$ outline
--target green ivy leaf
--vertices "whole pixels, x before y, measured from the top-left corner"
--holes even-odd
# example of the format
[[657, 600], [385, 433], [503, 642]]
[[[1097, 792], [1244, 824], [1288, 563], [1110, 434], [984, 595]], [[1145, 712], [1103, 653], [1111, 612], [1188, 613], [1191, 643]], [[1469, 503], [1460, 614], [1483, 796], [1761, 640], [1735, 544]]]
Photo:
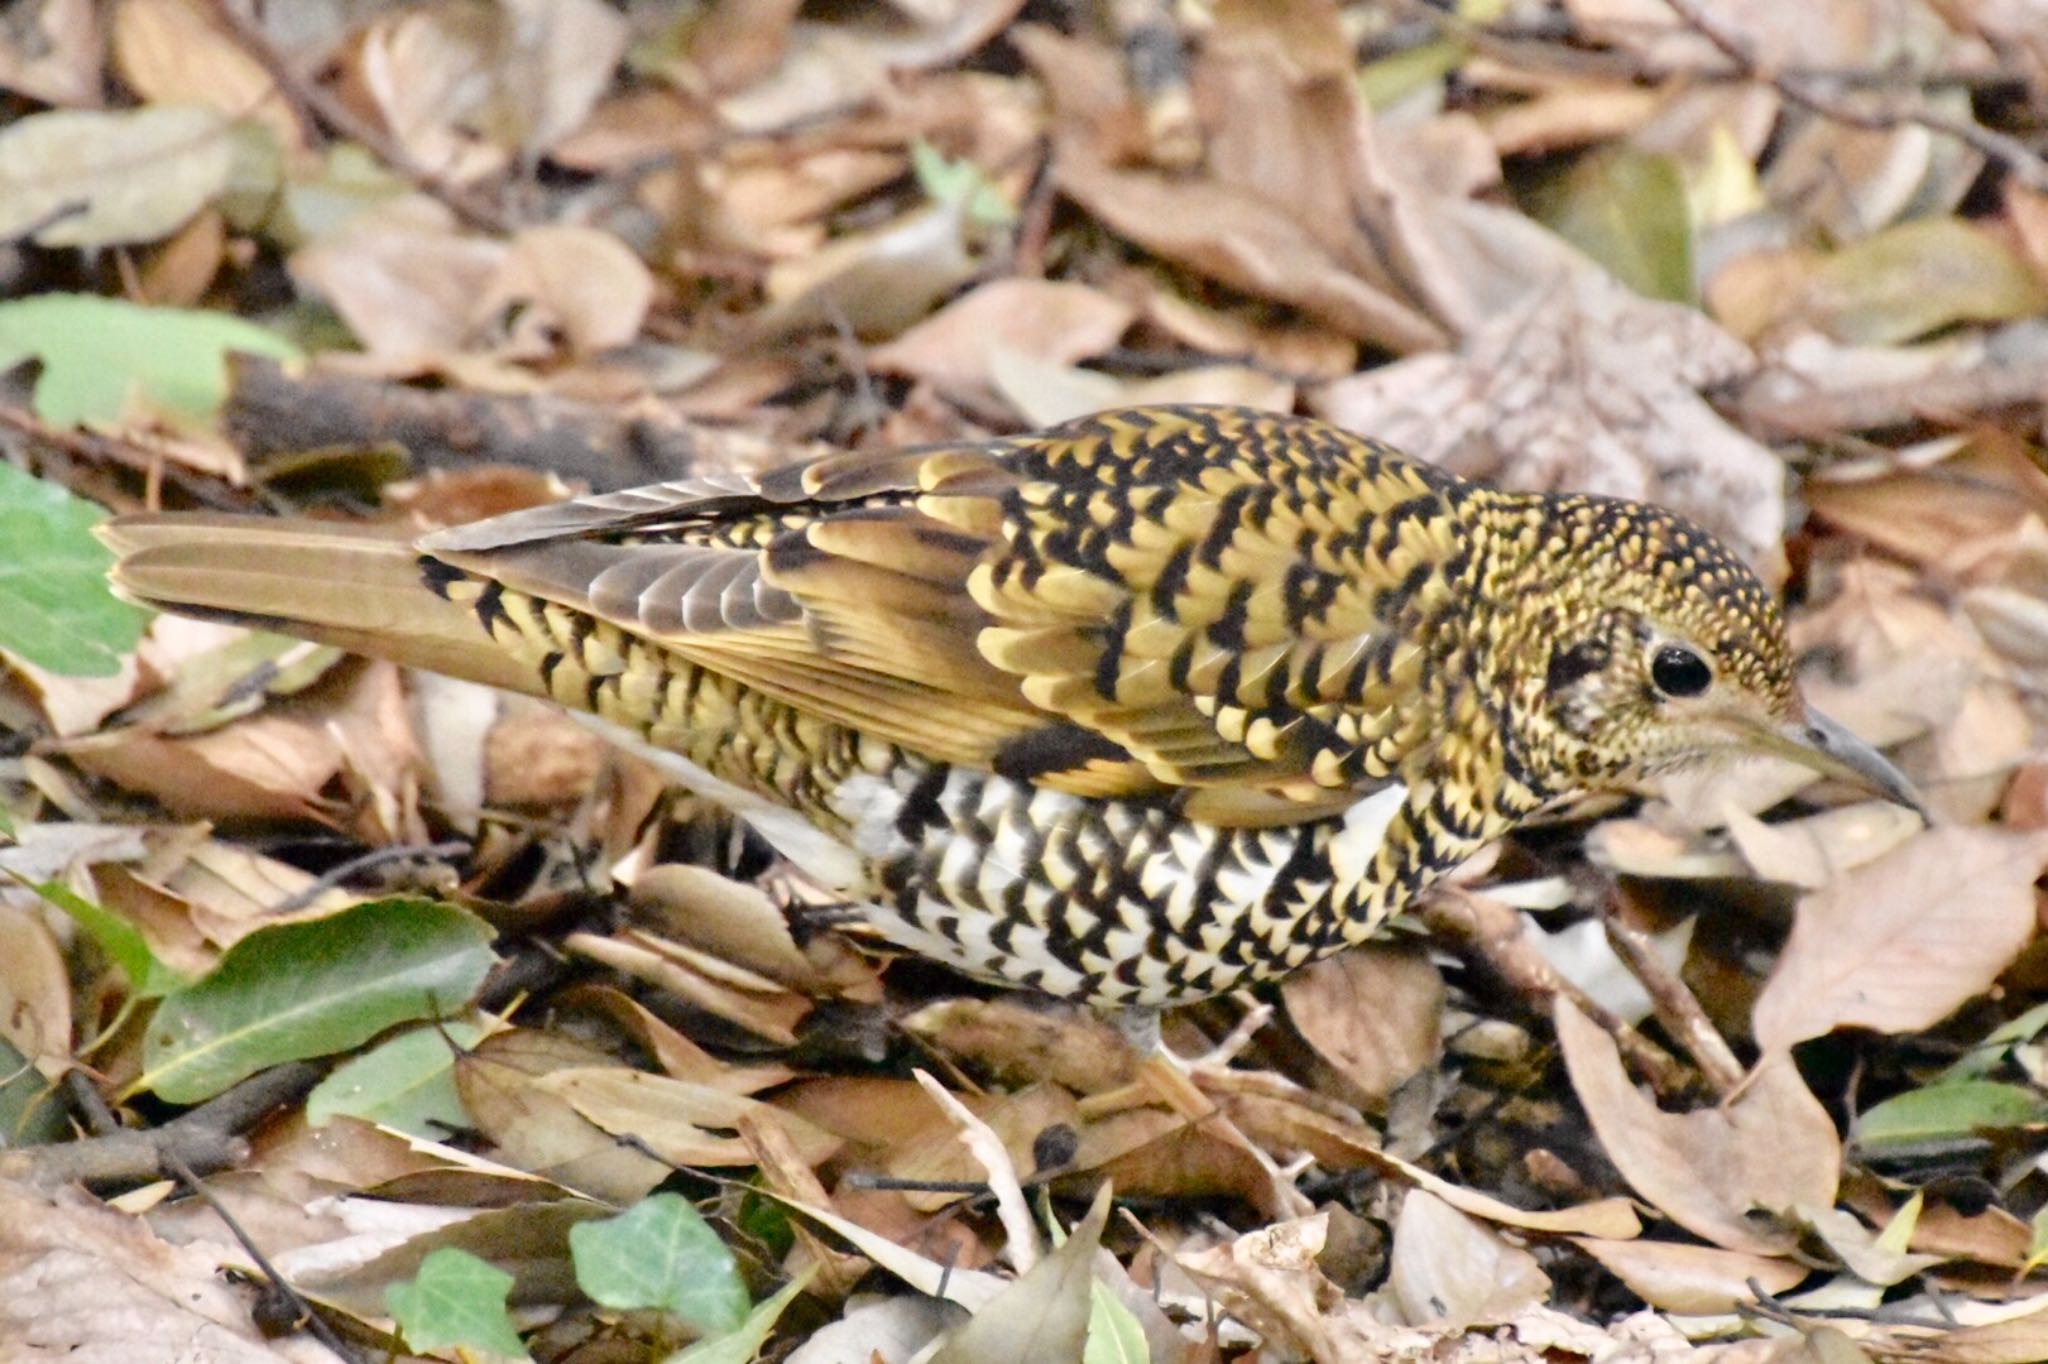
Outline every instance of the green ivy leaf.
[[0, 369], [9, 369], [33, 357], [43, 364], [32, 395], [37, 416], [53, 426], [119, 423], [137, 397], [157, 412], [198, 426], [210, 421], [226, 397], [228, 382], [225, 355], [234, 350], [286, 360], [299, 358], [298, 348], [269, 330], [227, 314], [210, 311], [144, 307], [94, 295], [52, 293], [0, 303]]
[[808, 1269], [803, 1274], [754, 1308], [737, 1328], [729, 1332], [698, 1341], [669, 1356], [662, 1364], [749, 1364], [756, 1359], [779, 1318], [790, 1302], [809, 1284], [816, 1270]]
[[748, 1316], [749, 1298], [729, 1248], [681, 1195], [664, 1193], [648, 1197], [617, 1217], [575, 1226], [569, 1234], [577, 1281], [585, 1293], [602, 1306], [623, 1310], [659, 1309], [708, 1334], [737, 1329]]
[[149, 614], [112, 596], [105, 577], [113, 558], [91, 533], [105, 513], [57, 486], [0, 463], [0, 556], [0, 647], [38, 667], [67, 676], [111, 676], [119, 671], [123, 656], [133, 650]]
[[426, 1255], [411, 1283], [395, 1284], [386, 1289], [386, 1305], [409, 1348], [422, 1353], [455, 1347], [478, 1350], [516, 1359], [530, 1358], [505, 1308], [514, 1277], [466, 1251], [445, 1246]]

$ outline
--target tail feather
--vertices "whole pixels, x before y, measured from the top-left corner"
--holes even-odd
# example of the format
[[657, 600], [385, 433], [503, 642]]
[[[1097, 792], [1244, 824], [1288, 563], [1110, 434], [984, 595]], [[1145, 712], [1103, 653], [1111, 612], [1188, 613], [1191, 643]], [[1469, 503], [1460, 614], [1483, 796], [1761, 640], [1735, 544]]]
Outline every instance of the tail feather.
[[537, 674], [491, 639], [468, 604], [444, 596], [429, 586], [413, 543], [379, 528], [251, 516], [181, 513], [119, 517], [102, 524], [97, 533], [118, 557], [109, 577], [117, 594], [145, 606], [277, 631], [502, 688], [539, 694], [542, 690]]

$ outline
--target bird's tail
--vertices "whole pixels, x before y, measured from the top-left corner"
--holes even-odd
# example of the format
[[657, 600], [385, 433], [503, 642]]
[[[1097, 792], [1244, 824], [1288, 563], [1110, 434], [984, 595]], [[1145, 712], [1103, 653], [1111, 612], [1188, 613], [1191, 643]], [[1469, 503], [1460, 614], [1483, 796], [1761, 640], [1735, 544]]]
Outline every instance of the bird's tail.
[[360, 653], [512, 690], [539, 692], [539, 677], [492, 639], [461, 595], [447, 596], [431, 587], [411, 541], [378, 528], [306, 520], [205, 513], [175, 513], [118, 517], [99, 526], [98, 535], [118, 557], [109, 577], [118, 595], [151, 608], [282, 632]]

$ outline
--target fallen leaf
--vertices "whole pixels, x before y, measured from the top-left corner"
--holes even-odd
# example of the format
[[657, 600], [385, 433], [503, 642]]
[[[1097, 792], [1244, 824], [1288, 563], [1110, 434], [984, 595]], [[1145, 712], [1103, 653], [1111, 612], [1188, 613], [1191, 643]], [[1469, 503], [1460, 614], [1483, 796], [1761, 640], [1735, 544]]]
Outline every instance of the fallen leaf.
[[581, 124], [608, 85], [630, 37], [626, 19], [600, 0], [503, 0], [491, 5], [455, 1], [390, 14], [371, 25], [361, 42], [361, 79], [392, 132], [416, 163], [451, 183], [466, 184], [502, 168], [515, 153], [541, 153]]
[[278, 1364], [286, 1357], [255, 1327], [247, 1298], [225, 1278], [225, 1267], [242, 1257], [205, 1244], [171, 1245], [160, 1239], [139, 1219], [114, 1212], [82, 1192], [35, 1193], [20, 1184], [0, 1181], [0, 1348], [18, 1359], [50, 1354], [77, 1361], [140, 1360], [163, 1356], [165, 1343], [175, 1341], [187, 1357], [211, 1364]]
[[770, 270], [766, 284], [771, 305], [753, 318], [752, 331], [756, 341], [766, 342], [812, 327], [843, 327], [868, 340], [901, 333], [972, 275], [974, 267], [963, 234], [962, 214], [958, 207], [931, 207], [914, 213], [882, 229], [837, 239], [803, 260], [787, 262]]
[[1590, 1255], [1650, 1306], [1674, 1313], [1703, 1316], [1728, 1313], [1754, 1299], [1752, 1282], [1770, 1293], [1783, 1294], [1799, 1284], [1812, 1272], [1805, 1265], [1785, 1258], [1674, 1242], [1641, 1240], [1612, 1241], [1595, 1238], [1574, 1238], [1573, 1243]]
[[1371, 943], [1328, 959], [1289, 976], [1280, 987], [1289, 1018], [1300, 1033], [1366, 1100], [1381, 1101], [1405, 1080], [1440, 1058], [1444, 990], [1440, 973], [1426, 952]]
[[637, 337], [654, 295], [654, 281], [643, 261], [616, 236], [590, 227], [551, 225], [526, 228], [514, 235], [510, 251], [476, 308], [486, 317], [520, 305], [529, 310], [520, 317], [514, 333], [533, 328], [559, 328], [572, 353], [582, 355], [626, 345]]
[[1427, 1192], [1415, 1189], [1405, 1196], [1396, 1223], [1386, 1291], [1411, 1325], [1443, 1321], [1462, 1326], [1498, 1322], [1547, 1299], [1552, 1284], [1529, 1251], [1507, 1245], [1498, 1235]]
[[306, 131], [267, 71], [198, 0], [123, 0], [114, 11], [110, 37], [114, 65], [124, 83], [148, 103], [162, 105], [190, 104], [207, 107], [229, 120], [251, 119], [269, 132], [280, 148], [304, 152]]
[[1781, 462], [1773, 452], [1724, 423], [1698, 392], [1749, 374], [1756, 362], [1746, 347], [1690, 308], [1641, 299], [1596, 272], [1578, 270], [1470, 331], [1457, 354], [1422, 355], [1319, 387], [1309, 397], [1319, 415], [1461, 473], [1517, 489], [1582, 491], [1653, 501], [1694, 517], [1767, 569], [1779, 559], [1784, 520]]
[[1767, 824], [1739, 809], [1729, 808], [1727, 824], [1730, 837], [1758, 877], [1809, 889], [1821, 889], [1848, 872], [1889, 853], [1922, 831], [1924, 824], [1916, 813], [1892, 802], [1867, 801], [1796, 819]]
[[90, 106], [104, 99], [102, 60], [103, 34], [95, 0], [42, 0], [26, 9], [0, 35], [0, 89], [11, 90], [37, 102], [60, 106]]
[[1400, 353], [1439, 349], [1448, 339], [1442, 328], [1416, 308], [1367, 282], [1335, 260], [1287, 209], [1245, 190], [1215, 182], [1176, 179], [1152, 172], [1111, 169], [1079, 153], [1060, 158], [1055, 169], [1060, 189], [1112, 229], [1152, 251], [1256, 296], [1294, 305], [1346, 334]]
[[2033, 884], [2048, 864], [2048, 835], [1954, 826], [1931, 829], [1892, 852], [1802, 896], [1794, 929], [1754, 1009], [1753, 1030], [1759, 1045], [1771, 1053], [1844, 1025], [1895, 1033], [1927, 1028], [1985, 989], [2034, 933], [2036, 912]]
[[1763, 1062], [1751, 1083], [1729, 1104], [1682, 1114], [1666, 1113], [1630, 1083], [1612, 1039], [1563, 998], [1553, 1014], [1572, 1083], [1605, 1151], [1638, 1194], [1687, 1230], [1725, 1249], [1764, 1255], [1783, 1254], [1796, 1244], [1796, 1233], [1776, 1218], [1798, 1206], [1832, 1206], [1840, 1175], [1841, 1147], [1828, 1113], [1806, 1088], [1790, 1058], [1779, 1054]]
[[990, 359], [997, 347], [1050, 364], [1065, 365], [1098, 354], [1114, 344], [1136, 316], [1131, 306], [1082, 284], [1005, 278], [977, 287], [869, 354], [870, 365], [881, 372], [902, 374], [958, 390], [981, 392], [991, 387]]
[[232, 158], [227, 121], [211, 109], [164, 105], [129, 111], [55, 111], [21, 117], [0, 132], [0, 237], [26, 236], [45, 246], [99, 247], [166, 237], [216, 197], [227, 184]]

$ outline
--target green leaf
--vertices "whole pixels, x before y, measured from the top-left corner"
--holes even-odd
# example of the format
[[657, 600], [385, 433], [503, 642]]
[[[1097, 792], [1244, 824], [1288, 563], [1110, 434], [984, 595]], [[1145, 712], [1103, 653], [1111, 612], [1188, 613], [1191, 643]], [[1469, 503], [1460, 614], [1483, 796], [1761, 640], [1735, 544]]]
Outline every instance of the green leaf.
[[494, 932], [474, 916], [454, 906], [418, 899], [392, 899], [358, 905], [330, 917], [263, 928], [234, 943], [207, 977], [164, 998], [144, 1038], [144, 1075], [133, 1085], [175, 1103], [198, 1102], [271, 1065], [353, 1049], [389, 1027], [458, 1011], [468, 1002], [496, 958], [488, 947]]
[[1917, 220], [1897, 225], [1845, 248], [1822, 263], [1807, 286], [1806, 313], [1835, 339], [1849, 344], [1884, 345], [1905, 342], [1959, 322], [1996, 322], [2034, 315], [2048, 309], [2048, 286], [2003, 241], [1972, 223], [1953, 217]]
[[911, 147], [912, 171], [925, 195], [936, 204], [961, 206], [969, 221], [984, 227], [1004, 227], [1015, 221], [1018, 213], [999, 186], [994, 183], [977, 163], [965, 158], [955, 161], [946, 158], [927, 142], [916, 140]]
[[99, 508], [54, 485], [0, 462], [0, 597], [0, 647], [38, 667], [67, 676], [112, 676], [119, 671], [123, 656], [134, 649], [149, 613], [113, 597], [105, 579], [113, 557], [93, 536], [92, 529], [105, 515]]
[[1695, 294], [1690, 212], [1683, 175], [1672, 158], [1626, 150], [1609, 150], [1584, 157], [1543, 199], [1539, 215], [1552, 228], [1638, 294], [1671, 301], [1693, 302]]
[[65, 1140], [72, 1134], [61, 1092], [5, 1037], [0, 1035], [0, 1149], [53, 1143]]
[[1091, 1282], [1090, 1310], [1083, 1364], [1147, 1364], [1151, 1357], [1150, 1346], [1141, 1323], [1108, 1286], [1098, 1279]]
[[426, 1256], [411, 1283], [395, 1284], [386, 1290], [386, 1304], [410, 1350], [423, 1353], [451, 1348], [466, 1348], [517, 1359], [530, 1358], [507, 1312], [506, 1301], [515, 1278], [465, 1250], [443, 1247]]
[[455, 1049], [472, 1047], [483, 1035], [483, 1027], [471, 1021], [454, 1021], [439, 1028], [425, 1027], [409, 1030], [338, 1067], [314, 1088], [305, 1102], [308, 1124], [319, 1128], [336, 1116], [352, 1116], [417, 1136], [439, 1140], [471, 1121], [458, 1097], [454, 1080]]
[[1361, 95], [1374, 110], [1382, 110], [1442, 80], [1464, 63], [1470, 53], [1469, 44], [1461, 38], [1446, 37], [1413, 46], [1370, 62], [1359, 71], [1357, 80]]
[[127, 980], [133, 993], [143, 999], [157, 998], [188, 983], [182, 975], [157, 957], [140, 931], [124, 917], [79, 896], [60, 883], [46, 880], [30, 887], [46, 901], [66, 914], [83, 928]]
[[2048, 1122], [2048, 1100], [2021, 1086], [1986, 1080], [1963, 1080], [1906, 1092], [1879, 1103], [1861, 1114], [1855, 1125], [1856, 1142], [1864, 1147], [1936, 1141], [1968, 1136], [1981, 1129], [2002, 1129]]
[[715, 1232], [682, 1196], [667, 1192], [646, 1198], [618, 1217], [576, 1226], [569, 1234], [578, 1285], [599, 1305], [623, 1310], [658, 1309], [706, 1333], [732, 1331], [747, 1318], [749, 1299], [731, 1253]]
[[224, 313], [138, 306], [119, 300], [79, 294], [46, 294], [0, 303], [0, 371], [34, 357], [43, 363], [33, 391], [36, 415], [53, 426], [72, 426], [87, 422], [117, 424], [137, 396], [156, 411], [196, 425], [209, 421], [225, 399], [227, 388], [226, 352], [239, 351], [285, 360], [299, 358], [298, 349], [268, 330]]
[[2048, 1025], [2048, 1002], [2033, 1007], [1989, 1033], [1942, 1073], [1939, 1083], [1950, 1083], [1957, 1080], [1983, 1077], [2005, 1062], [2014, 1047], [2030, 1042]]
[[758, 1355], [777, 1321], [790, 1302], [809, 1284], [815, 1272], [813, 1267], [755, 1307], [738, 1327], [729, 1332], [698, 1341], [668, 1357], [662, 1364], [750, 1364]]

